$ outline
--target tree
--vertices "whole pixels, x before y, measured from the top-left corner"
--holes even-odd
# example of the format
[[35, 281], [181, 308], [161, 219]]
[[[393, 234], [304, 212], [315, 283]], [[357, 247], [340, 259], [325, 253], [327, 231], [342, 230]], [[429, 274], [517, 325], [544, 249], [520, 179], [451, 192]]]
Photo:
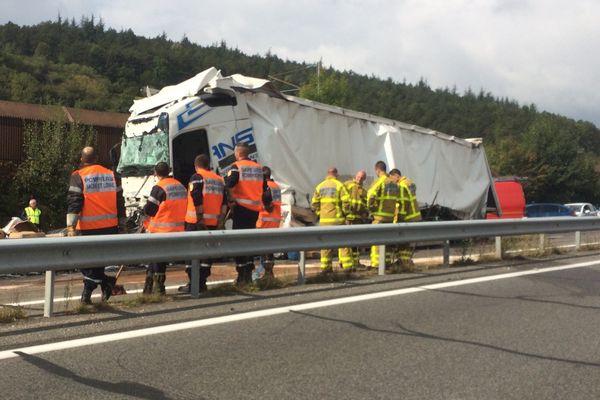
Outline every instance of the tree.
[[309, 82], [301, 87], [299, 92], [299, 96], [324, 103], [342, 107], [346, 107], [349, 103], [351, 96], [350, 89], [347, 78], [336, 73], [328, 70], [312, 76]]
[[44, 216], [45, 228], [50, 229], [65, 227], [66, 203], [66, 198], [70, 174], [78, 163], [81, 149], [86, 146], [94, 144], [95, 133], [91, 127], [82, 126], [76, 123], [72, 124], [66, 124], [58, 119], [41, 123], [33, 123], [25, 126], [24, 147], [25, 159], [20, 165], [15, 175], [14, 186], [16, 196], [25, 204], [32, 196], [37, 199]]

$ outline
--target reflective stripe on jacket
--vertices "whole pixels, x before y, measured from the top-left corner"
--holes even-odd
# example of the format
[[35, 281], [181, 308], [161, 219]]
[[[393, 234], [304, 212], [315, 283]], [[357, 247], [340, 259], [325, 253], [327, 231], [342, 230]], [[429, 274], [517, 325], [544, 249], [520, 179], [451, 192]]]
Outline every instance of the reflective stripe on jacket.
[[371, 212], [374, 217], [381, 217], [387, 219], [392, 222], [396, 212], [396, 207], [400, 200], [400, 189], [399, 184], [385, 174], [383, 174], [375, 181], [367, 193], [367, 203]]
[[40, 220], [41, 210], [38, 208], [34, 209], [30, 207], [26, 207], [25, 209], [25, 213], [27, 217], [27, 220], [34, 224], [38, 225], [40, 224]]
[[233, 200], [238, 204], [248, 209], [255, 211], [260, 211], [262, 207], [262, 203], [264, 179], [261, 166], [257, 163], [251, 160], [246, 159], [237, 161], [234, 163], [237, 167], [239, 172], [239, 179], [237, 183], [232, 189]]
[[180, 182], [173, 178], [168, 177], [160, 180], [156, 185], [164, 190], [166, 195], [165, 200], [160, 203], [156, 214], [150, 220], [148, 227], [148, 232], [155, 233], [180, 232], [184, 230], [184, 225], [187, 209], [187, 193], [186, 189]]
[[411, 180], [404, 179], [400, 179], [399, 183], [401, 190], [400, 202], [398, 205], [397, 212], [393, 222], [413, 222], [420, 221], [422, 218], [418, 203], [409, 183], [414, 187]]
[[77, 230], [88, 230], [108, 228], [114, 227], [118, 225], [117, 210], [117, 186], [115, 177], [113, 171], [99, 165], [95, 164], [82, 168], [76, 172], [80, 177], [82, 181], [83, 206], [79, 215], [77, 226]]
[[[223, 202], [225, 183], [222, 177], [212, 171], [200, 168], [196, 168], [196, 173], [203, 177], [202, 207], [203, 205], [203, 221], [205, 226], [217, 226], [220, 215]], [[198, 223], [196, 209], [191, 196], [191, 191], [188, 191], [187, 210], [185, 222], [192, 223]]]
[[316, 187], [312, 200], [311, 207], [318, 217], [321, 225], [339, 225], [345, 223], [345, 215], [347, 214], [349, 206], [349, 195], [345, 186], [333, 176], [329, 176]]
[[281, 190], [279, 186], [272, 180], [268, 180], [267, 184], [271, 192], [272, 198], [272, 203], [273, 209], [270, 213], [263, 207], [259, 213], [259, 214], [256, 226], [258, 228], [279, 228], [281, 221]]
[[366, 201], [367, 195], [367, 191], [360, 185], [354, 180], [345, 181], [344, 184], [348, 191], [349, 195], [349, 212], [345, 219], [351, 221], [359, 219], [368, 214], [367, 204]]

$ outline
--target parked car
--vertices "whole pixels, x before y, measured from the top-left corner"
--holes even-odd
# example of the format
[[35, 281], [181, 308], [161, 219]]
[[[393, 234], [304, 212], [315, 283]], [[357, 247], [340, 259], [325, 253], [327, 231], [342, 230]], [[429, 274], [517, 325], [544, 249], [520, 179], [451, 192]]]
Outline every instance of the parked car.
[[583, 216], [592, 216], [596, 217], [599, 216], [599, 212], [593, 204], [589, 203], [569, 203], [565, 205], [574, 211], [576, 216], [580, 217]]
[[534, 203], [532, 204], [528, 204], [525, 208], [525, 216], [529, 218], [544, 217], [575, 217], [575, 211], [568, 207], [564, 205], [555, 203]]
[[486, 215], [486, 219], [497, 219], [520, 218], [524, 216], [526, 202], [522, 184], [518, 177], [509, 177], [507, 178], [495, 178], [494, 181], [495, 189], [499, 204], [499, 208], [487, 213]]

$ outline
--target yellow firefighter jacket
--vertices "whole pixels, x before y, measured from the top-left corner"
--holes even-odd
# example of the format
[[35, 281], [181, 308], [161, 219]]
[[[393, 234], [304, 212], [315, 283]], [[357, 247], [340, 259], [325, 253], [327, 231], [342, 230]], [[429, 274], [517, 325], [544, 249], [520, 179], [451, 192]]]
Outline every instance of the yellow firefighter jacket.
[[367, 192], [365, 188], [357, 183], [355, 180], [350, 180], [343, 183], [349, 194], [349, 212], [346, 216], [346, 220], [351, 221], [360, 220], [368, 216], [367, 199]]
[[319, 218], [321, 225], [340, 225], [345, 223], [345, 217], [348, 213], [349, 209], [349, 195], [347, 190], [344, 185], [333, 176], [328, 176], [316, 187], [312, 200], [311, 207]]
[[398, 183], [397, 183], [386, 174], [382, 174], [371, 186], [367, 193], [367, 203], [373, 217], [377, 219], [381, 219], [392, 223], [396, 212], [396, 208], [400, 200], [400, 188]]

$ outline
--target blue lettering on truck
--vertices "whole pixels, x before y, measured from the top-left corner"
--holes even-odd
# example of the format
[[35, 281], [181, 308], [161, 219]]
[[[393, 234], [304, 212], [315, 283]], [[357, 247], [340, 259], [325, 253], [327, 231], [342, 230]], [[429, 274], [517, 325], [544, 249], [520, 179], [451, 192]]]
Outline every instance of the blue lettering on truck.
[[193, 101], [185, 105], [186, 109], [181, 113], [177, 115], [178, 126], [179, 130], [183, 129], [206, 114], [212, 110], [205, 104], [200, 102], [199, 104]]
[[221, 169], [225, 168], [234, 162], [235, 158], [233, 152], [235, 145], [239, 143], [245, 143], [249, 145], [250, 150], [250, 154], [258, 152], [257, 150], [253, 135], [252, 128], [248, 128], [235, 134], [231, 138], [231, 142], [221, 142], [214, 145], [211, 148], [213, 155], [217, 158]]

